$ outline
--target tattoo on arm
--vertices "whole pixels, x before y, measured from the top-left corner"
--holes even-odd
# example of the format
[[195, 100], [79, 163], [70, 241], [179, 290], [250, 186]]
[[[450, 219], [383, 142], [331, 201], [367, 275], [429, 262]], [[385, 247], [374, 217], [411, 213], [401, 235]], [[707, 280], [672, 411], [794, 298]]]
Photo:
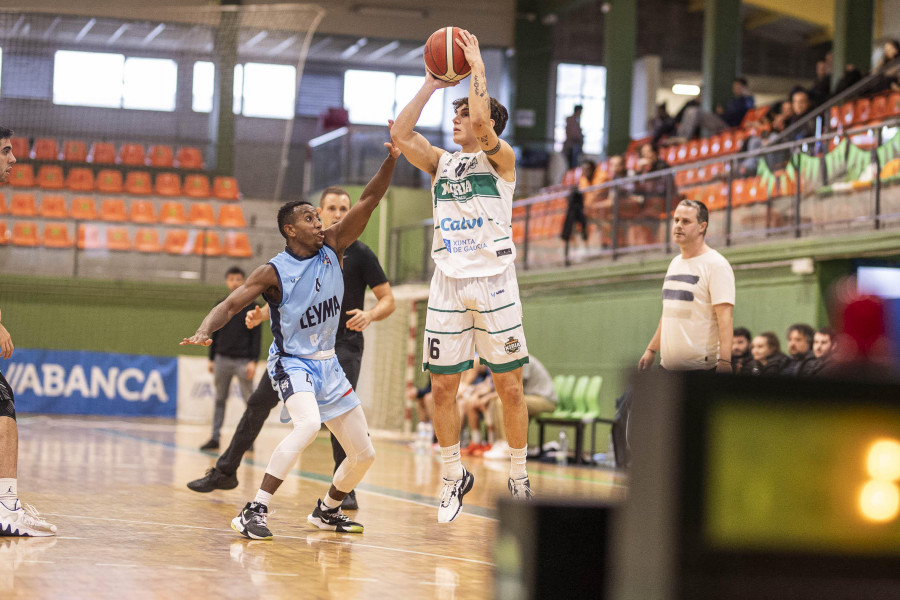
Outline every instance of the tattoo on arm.
[[497, 143], [493, 148], [484, 152], [488, 155], [493, 155], [499, 152], [499, 151], [501, 147], [501, 142], [499, 139]]
[[479, 140], [482, 144], [486, 144], [488, 141], [488, 136], [486, 135], [481, 137], [480, 136]]
[[475, 94], [482, 98], [483, 98], [487, 95], [486, 86], [482, 85], [479, 75], [473, 75], [473, 79]]

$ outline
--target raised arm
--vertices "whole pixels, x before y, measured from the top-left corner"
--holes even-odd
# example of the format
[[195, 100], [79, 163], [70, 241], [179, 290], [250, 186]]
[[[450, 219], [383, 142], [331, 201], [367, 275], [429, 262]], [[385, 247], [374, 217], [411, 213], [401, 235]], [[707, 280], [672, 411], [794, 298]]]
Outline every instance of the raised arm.
[[493, 127], [490, 114], [490, 96], [488, 92], [484, 65], [477, 38], [466, 30], [461, 30], [460, 38], [455, 41], [464, 51], [467, 60], [471, 68], [468, 104], [470, 123], [480, 146], [501, 177], [509, 182], [515, 179], [515, 154], [510, 145], [499, 138]]
[[446, 82], [436, 79], [430, 72], [426, 71], [425, 81], [419, 91], [409, 104], [398, 115], [391, 131], [392, 140], [400, 149], [409, 162], [421, 170], [434, 177], [437, 169], [438, 160], [445, 151], [431, 145], [425, 137], [413, 130], [426, 104], [436, 90], [455, 85], [459, 82]]
[[194, 335], [189, 338], [184, 338], [180, 345], [200, 345], [207, 346], [212, 343], [210, 336], [213, 332], [219, 330], [246, 306], [261, 294], [273, 288], [277, 289], [279, 285], [278, 277], [274, 268], [267, 264], [256, 268], [242, 285], [236, 289], [224, 300], [209, 312]]

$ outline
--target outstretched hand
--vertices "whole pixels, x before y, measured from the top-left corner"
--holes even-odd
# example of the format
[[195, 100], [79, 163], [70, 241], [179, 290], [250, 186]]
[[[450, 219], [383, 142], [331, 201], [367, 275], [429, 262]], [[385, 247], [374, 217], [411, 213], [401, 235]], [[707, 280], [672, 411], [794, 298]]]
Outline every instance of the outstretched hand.
[[245, 319], [245, 325], [248, 329], [252, 329], [261, 324], [263, 320], [262, 309], [260, 306], [256, 306], [255, 308], [247, 312]]
[[[388, 149], [390, 156], [396, 159], [401, 155], [401, 150], [394, 142], [393, 138], [391, 137], [390, 141], [383, 144]], [[394, 124], [394, 120], [388, 119], [389, 135]], [[247, 327], [250, 327], [249, 323]], [[249, 320], [249, 314], [248, 317]]]
[[196, 345], [207, 346], [211, 345], [212, 341], [210, 337], [206, 333], [198, 332], [189, 338], [183, 338], [183, 341], [178, 344], [181, 345]]

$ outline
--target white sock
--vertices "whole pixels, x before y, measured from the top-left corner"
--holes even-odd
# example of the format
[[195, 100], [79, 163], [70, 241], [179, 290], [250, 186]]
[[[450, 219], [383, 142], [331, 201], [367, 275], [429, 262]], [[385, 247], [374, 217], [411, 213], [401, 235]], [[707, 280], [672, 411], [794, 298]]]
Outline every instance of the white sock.
[[456, 443], [455, 445], [447, 447], [441, 447], [442, 464], [441, 473], [443, 479], [455, 481], [461, 479], [463, 475], [462, 466], [460, 460], [460, 444]]
[[519, 449], [510, 448], [509, 451], [511, 459], [510, 470], [510, 478], [515, 479], [521, 479], [527, 477], [526, 467], [527, 446]]
[[482, 437], [480, 429], [476, 429], [472, 431], [471, 439], [471, 443], [474, 444], [479, 444], [479, 446], [482, 442]]
[[267, 507], [268, 506], [273, 494], [264, 491], [262, 489], [258, 490], [258, 491], [254, 501], [255, 502], [262, 504]]
[[341, 505], [342, 500], [337, 500], [332, 497], [329, 492], [323, 499], [322, 502], [324, 507], [329, 510], [333, 510], [337, 508]]
[[11, 510], [15, 505], [17, 498], [17, 479], [13, 478], [0, 478], [0, 500], [5, 506]]

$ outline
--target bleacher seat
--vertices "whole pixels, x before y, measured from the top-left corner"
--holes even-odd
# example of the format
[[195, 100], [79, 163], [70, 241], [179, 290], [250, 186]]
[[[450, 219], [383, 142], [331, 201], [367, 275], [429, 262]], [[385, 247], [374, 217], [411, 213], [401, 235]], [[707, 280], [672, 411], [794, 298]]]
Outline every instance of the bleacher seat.
[[68, 226], [64, 223], [49, 223], [44, 226], [42, 243], [45, 247], [52, 248], [70, 248], [75, 244], [69, 235]]
[[86, 142], [74, 140], [70, 140], [63, 143], [63, 160], [67, 162], [75, 162], [82, 163], [87, 162], [88, 152]]
[[159, 213], [159, 221], [164, 224], [173, 224], [178, 225], [186, 223], [186, 219], [184, 207], [180, 202], [174, 201], [167, 201], [162, 204]]
[[95, 182], [96, 190], [103, 193], [107, 193], [118, 194], [123, 192], [123, 177], [120, 171], [112, 169], [105, 169], [98, 172]]
[[115, 222], [125, 222], [127, 218], [125, 203], [122, 199], [105, 199], [101, 201], [100, 219], [104, 221]]
[[219, 234], [214, 231], [204, 230], [200, 232], [194, 232], [194, 236], [193, 253], [208, 256], [220, 256], [223, 252], [220, 240]]
[[149, 195], [153, 192], [150, 175], [145, 171], [129, 171], [126, 176], [125, 181], [125, 191], [130, 194], [135, 195]]
[[900, 115], [900, 91], [893, 91], [890, 95], [888, 101], [888, 112], [886, 116], [895, 116]]
[[62, 167], [58, 165], [43, 165], [38, 169], [37, 182], [38, 186], [43, 189], [62, 189], [66, 186]]
[[32, 159], [37, 160], [59, 160], [59, 152], [58, 145], [55, 139], [45, 138], [39, 138], [34, 141], [34, 145], [30, 154]]
[[11, 240], [14, 245], [21, 246], [35, 247], [40, 245], [40, 241], [38, 237], [38, 229], [36, 223], [31, 221], [19, 221], [14, 224]]
[[203, 169], [204, 167], [203, 155], [199, 148], [193, 147], [182, 147], [178, 149], [175, 159], [176, 166], [183, 169]]
[[213, 194], [217, 199], [233, 201], [239, 199], [239, 191], [237, 181], [234, 177], [226, 176], [217, 176], [213, 182]]
[[187, 230], [179, 229], [173, 229], [166, 232], [164, 247], [167, 253], [181, 255], [191, 253], [191, 248], [188, 247], [189, 233]]
[[180, 196], [181, 194], [181, 186], [180, 177], [174, 173], [161, 173], [156, 176], [156, 182], [155, 189], [157, 195], [169, 197]]
[[[106, 228], [106, 248], [115, 251], [128, 251], [132, 249], [132, 245], [129, 236], [129, 232], [127, 227], [116, 226]], [[146, 237], [144, 241], [146, 248], [152, 248], [152, 240]], [[145, 250], [151, 252], [155, 252], [159, 251], [158, 238], [157, 234], [156, 244], [157, 250]], [[141, 233], [142, 229], [137, 231], [136, 239]], [[156, 234], [155, 230], [142, 230], [144, 231], [150, 231], [154, 234]]]
[[93, 197], [87, 196], [77, 196], [72, 198], [69, 215], [71, 219], [86, 220], [96, 220], [97, 216], [96, 205]]
[[854, 110], [853, 123], [854, 125], [863, 124], [869, 121], [871, 117], [870, 115], [871, 111], [871, 100], [868, 98], [861, 98], [855, 101]]
[[240, 205], [234, 204], [220, 206], [218, 224], [223, 227], [234, 228], [241, 228], [246, 226], [246, 222]]
[[193, 202], [190, 207], [188, 216], [188, 220], [191, 224], [199, 226], [212, 226], [216, 224], [215, 214], [211, 204], [204, 202]]
[[8, 244], [9, 240], [9, 231], [8, 233], [6, 222], [0, 219], [0, 245], [4, 245]]
[[152, 253], [156, 253], [162, 250], [159, 239], [159, 232], [155, 229], [144, 228], [136, 230], [134, 247], [138, 252]]
[[209, 180], [205, 175], [197, 174], [192, 174], [190, 175], [186, 175], [184, 181], [184, 194], [189, 197], [196, 198], [210, 198], [210, 185]]
[[145, 158], [144, 147], [139, 144], [128, 143], [121, 146], [118, 161], [120, 164], [130, 166], [145, 166]]
[[116, 164], [116, 154], [114, 144], [107, 142], [94, 142], [92, 144], [87, 158], [88, 162], [95, 164]]
[[225, 236], [225, 255], [234, 258], [248, 258], [253, 256], [253, 250], [250, 246], [250, 239], [246, 233], [240, 233], [233, 231], [229, 231]]
[[855, 109], [853, 102], [845, 102], [841, 107], [841, 123], [844, 128], [848, 128], [851, 127], [854, 121]]
[[31, 164], [16, 163], [18, 164], [13, 165], [9, 180], [9, 185], [15, 187], [34, 187], [35, 183], [34, 170]]
[[9, 210], [10, 214], [14, 216], [38, 216], [37, 205], [34, 194], [28, 193], [16, 193], [12, 195]]
[[27, 138], [15, 136], [10, 140], [13, 156], [19, 160], [23, 160], [30, 156], [28, 142]]
[[71, 191], [90, 192], [94, 190], [95, 183], [93, 171], [89, 168], [82, 168], [76, 167], [69, 170], [66, 181], [66, 187]]
[[1, 192], [0, 193], [0, 215], [8, 213], [7, 212], [6, 197], [4, 196], [6, 195]]
[[105, 241], [102, 236], [102, 227], [95, 224], [79, 224], [77, 230], [76, 243], [78, 248], [82, 250], [93, 250], [102, 249], [106, 247]]
[[134, 223], [139, 223], [143, 224], [152, 223], [156, 223], [157, 219], [153, 202], [149, 200], [135, 200], [131, 202], [129, 213], [129, 220]]
[[173, 167], [174, 161], [173, 150], [171, 146], [167, 145], [152, 145], [149, 149], [147, 160], [149, 166], [160, 168], [169, 168]]
[[65, 203], [65, 197], [58, 195], [44, 195], [41, 200], [40, 207], [40, 216], [44, 218], [66, 218], [68, 214]]

